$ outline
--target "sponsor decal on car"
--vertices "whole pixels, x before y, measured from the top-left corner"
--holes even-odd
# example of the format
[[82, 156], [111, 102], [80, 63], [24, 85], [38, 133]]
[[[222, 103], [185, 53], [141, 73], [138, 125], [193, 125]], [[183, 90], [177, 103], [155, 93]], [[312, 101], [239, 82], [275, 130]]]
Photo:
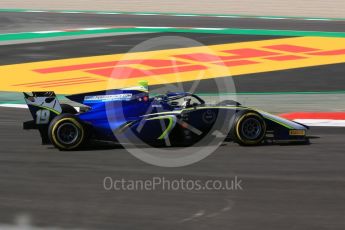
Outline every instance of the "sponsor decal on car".
[[294, 136], [304, 136], [306, 134], [305, 130], [290, 130], [289, 133], [289, 135]]
[[106, 95], [101, 95], [89, 96], [85, 96], [84, 98], [84, 102], [89, 103], [109, 102], [112, 101], [127, 101], [131, 100], [133, 94], [127, 93], [124, 94]]
[[216, 115], [214, 111], [212, 110], [205, 110], [207, 111], [203, 113], [202, 119], [206, 124], [210, 124], [214, 122], [216, 118]]

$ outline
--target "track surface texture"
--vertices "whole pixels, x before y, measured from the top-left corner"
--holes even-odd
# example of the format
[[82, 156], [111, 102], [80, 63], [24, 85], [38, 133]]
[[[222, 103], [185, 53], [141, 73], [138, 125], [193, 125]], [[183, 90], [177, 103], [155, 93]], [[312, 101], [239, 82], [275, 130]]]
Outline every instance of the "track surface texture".
[[[72, 40], [25, 44], [9, 45], [1, 46], [0, 52], [0, 56], [6, 56], [6, 58], [0, 60], [0, 65], [25, 63], [30, 62], [62, 59], [69, 58], [103, 55], [122, 53], [130, 52], [133, 47], [149, 39], [158, 37], [171, 36], [185, 37], [196, 41], [205, 45], [214, 45], [228, 43], [263, 40], [277, 38], [274, 36], [259, 36], [233, 35], [211, 34], [176, 33], [148, 33], [146, 34], [135, 34], [96, 38], [89, 38]], [[176, 44], [176, 46], [165, 47], [161, 46], [155, 47], [149, 50], [160, 49], [164, 49], [181, 48], [181, 44]]]
[[345, 5], [343, 0], [334, 0], [330, 2], [323, 0], [277, 0], [273, 1], [269, 0], [244, 0], [240, 1], [232, 0], [221, 0], [209, 1], [205, 0], [197, 1], [191, 1], [179, 0], [171, 1], [149, 0], [116, 1], [110, 0], [98, 0], [96, 5], [93, 0], [86, 0], [70, 1], [64, 0], [60, 1], [30, 0], [23, 1], [21, 0], [1, 0], [0, 7], [5, 8], [48, 9], [52, 9], [57, 10], [61, 9], [72, 10], [106, 10], [121, 11], [164, 12], [195, 13], [231, 14], [254, 15], [302, 16], [317, 17], [344, 17], [344, 13]]
[[22, 32], [48, 30], [67, 29], [95, 26], [149, 26], [196, 27], [218, 27], [233, 28], [256, 29], [298, 30], [313, 31], [337, 31], [341, 32], [345, 31], [345, 21], [331, 21], [283, 20], [260, 19], [236, 18], [219, 18], [197, 17], [184, 17], [162, 16], [151, 16], [147, 15], [143, 16], [135, 15], [103, 15], [81, 14], [65, 14], [43, 13], [26, 13], [4, 12], [0, 12], [0, 27], [2, 33]]
[[[345, 159], [343, 149], [344, 129], [314, 128], [311, 134], [321, 138], [312, 140], [312, 145], [282, 146], [266, 146], [250, 148], [240, 147], [235, 144], [228, 144], [219, 148], [215, 153], [203, 161], [187, 167], [177, 168], [161, 168], [148, 165], [140, 161], [121, 148], [70, 152], [61, 152], [46, 146], [41, 147], [38, 132], [24, 132], [21, 128], [21, 121], [29, 119], [29, 112], [25, 110], [6, 109], [1, 108], [0, 138], [2, 143], [0, 158], [0, 191], [1, 195], [0, 210], [1, 222], [12, 223], [17, 214], [27, 214], [31, 216], [34, 225], [45, 226], [57, 226], [69, 228], [104, 229], [211, 229], [253, 229], [253, 225], [257, 229], [305, 229], [344, 229], [345, 196], [343, 192], [345, 187], [343, 163]], [[117, 179], [148, 179], [158, 176], [173, 180], [182, 178], [206, 180], [211, 179], [230, 179], [237, 176], [243, 181], [243, 190], [233, 191], [104, 191], [103, 186], [103, 179], [108, 176]]]
[[[0, 108], [0, 230], [5, 224], [11, 225], [19, 215], [27, 216], [35, 226], [46, 228], [55, 226], [67, 229], [204, 229], [269, 230], [344, 229], [345, 197], [345, 157], [344, 150], [345, 128], [312, 128], [310, 133], [313, 137], [311, 145], [275, 145], [245, 148], [231, 143], [220, 147], [217, 151], [204, 160], [190, 166], [178, 168], [161, 168], [143, 163], [119, 146], [103, 147], [82, 151], [62, 152], [48, 146], [41, 146], [38, 131], [22, 131], [22, 122], [31, 119], [28, 110]], [[242, 19], [183, 18], [124, 16], [109, 16], [37, 14], [0, 13], [0, 29], [2, 33], [88, 26], [124, 25], [228, 27], [344, 31], [344, 22], [285, 21]], [[115, 48], [120, 52], [128, 50], [132, 45], [157, 34], [142, 34], [103, 38], [99, 38], [7, 46], [1, 46], [1, 64], [10, 64], [81, 56], [106, 54], [112, 45], [122, 43]], [[345, 85], [342, 76], [344, 68], [341, 64], [304, 69], [283, 71], [253, 76], [239, 76], [236, 85], [242, 91], [259, 91], [320, 90], [338, 90]], [[202, 181], [232, 179], [237, 176], [242, 182], [243, 190], [231, 191], [161, 191], [106, 191], [103, 187], [103, 179], [108, 176], [117, 179], [137, 180], [161, 177], [172, 180], [193, 179]], [[265, 37], [254, 36], [250, 37], [223, 35], [194, 34], [189, 36], [207, 44], [265, 39]], [[332, 84], [320, 73], [328, 73], [333, 69]], [[101, 43], [103, 46], [98, 49], [92, 48]], [[310, 82], [306, 80], [310, 75], [314, 78]]]

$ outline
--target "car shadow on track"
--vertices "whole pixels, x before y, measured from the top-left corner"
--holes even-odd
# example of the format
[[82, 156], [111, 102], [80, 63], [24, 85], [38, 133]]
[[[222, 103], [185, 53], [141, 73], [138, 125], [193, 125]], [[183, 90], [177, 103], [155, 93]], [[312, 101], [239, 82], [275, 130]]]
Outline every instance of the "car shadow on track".
[[[168, 147], [164, 146], [160, 147], [154, 147], [149, 145], [141, 144], [143, 145], [123, 144], [123, 145], [118, 143], [101, 141], [94, 141], [89, 144], [88, 145], [81, 148], [73, 151], [91, 151], [104, 150], [125, 149], [133, 149], [142, 148], [146, 149], [155, 148], [167, 149], [174, 148], [183, 148], [182, 146], [174, 147]], [[303, 146], [312, 145], [311, 141], [306, 141], [308, 142], [295, 142], [283, 143], [269, 142], [263, 143], [259, 145], [253, 146], [240, 146], [238, 147], [249, 148], [257, 148], [271, 146]], [[237, 145], [236, 143], [227, 141], [223, 143], [219, 146], [221, 147], [234, 144]], [[311, 139], [318, 139], [321, 137], [314, 136], [309, 138]], [[48, 147], [51, 148], [55, 148], [53, 147]], [[206, 144], [205, 147], [207, 146]]]

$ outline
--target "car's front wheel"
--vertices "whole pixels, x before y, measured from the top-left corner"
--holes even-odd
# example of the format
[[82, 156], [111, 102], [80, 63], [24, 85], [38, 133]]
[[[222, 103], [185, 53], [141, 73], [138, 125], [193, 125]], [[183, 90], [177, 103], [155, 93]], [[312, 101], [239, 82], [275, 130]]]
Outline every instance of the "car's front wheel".
[[258, 112], [251, 110], [244, 110], [239, 112], [236, 116], [233, 131], [232, 129], [234, 141], [241, 145], [248, 146], [260, 145], [265, 137], [266, 133], [266, 124], [264, 119]]
[[61, 114], [53, 119], [49, 127], [48, 133], [51, 143], [57, 148], [61, 150], [74, 150], [83, 146], [86, 142], [88, 138], [87, 129], [77, 117], [71, 114]]

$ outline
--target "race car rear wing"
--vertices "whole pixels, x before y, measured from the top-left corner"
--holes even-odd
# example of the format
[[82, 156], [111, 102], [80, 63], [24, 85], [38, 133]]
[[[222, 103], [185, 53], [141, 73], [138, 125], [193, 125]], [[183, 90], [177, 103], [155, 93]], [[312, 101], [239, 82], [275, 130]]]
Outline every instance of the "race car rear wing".
[[32, 116], [34, 119], [34, 124], [38, 126], [41, 125], [45, 125], [49, 124], [52, 119], [56, 116], [60, 114], [62, 111], [59, 101], [58, 101], [54, 92], [34, 92], [30, 95], [26, 93], [24, 93], [24, 98]]
[[49, 139], [47, 134], [48, 132], [48, 128], [50, 123], [57, 115], [61, 114], [62, 110], [61, 106], [54, 92], [32, 92], [32, 94], [24, 93], [24, 98], [27, 105], [34, 120], [27, 121], [23, 123], [23, 129], [39, 129], [42, 139], [42, 143], [49, 143]]

